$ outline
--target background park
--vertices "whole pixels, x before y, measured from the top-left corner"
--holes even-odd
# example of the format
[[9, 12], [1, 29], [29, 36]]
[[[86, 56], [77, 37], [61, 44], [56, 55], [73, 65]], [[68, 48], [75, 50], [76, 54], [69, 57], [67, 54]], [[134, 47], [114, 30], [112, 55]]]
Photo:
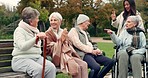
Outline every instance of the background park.
[[[6, 9], [6, 7], [5, 5], [1, 5], [0, 8], [0, 40], [13, 40], [13, 33], [15, 29], [18, 25], [18, 23], [20, 20], [20, 15], [23, 8], [27, 6], [30, 6], [37, 9], [40, 13], [40, 20], [38, 24], [39, 26], [37, 27], [41, 30], [39, 31], [46, 31], [50, 25], [49, 24], [48, 17], [52, 12], [56, 11], [62, 14], [62, 15], [64, 19], [61, 27], [64, 28], [68, 28], [68, 30], [74, 26], [75, 24], [76, 16], [77, 18], [78, 14], [83, 13], [89, 16], [91, 20], [91, 25], [88, 30], [92, 38], [93, 37], [103, 37], [103, 39], [109, 39], [109, 36], [103, 31], [105, 28], [109, 28], [115, 31], [118, 30], [111, 26], [111, 18], [110, 18], [112, 9], [113, 10], [115, 10], [117, 15], [119, 15], [123, 10], [123, 0], [106, 0], [105, 2], [101, 0], [20, 0], [20, 1], [17, 6], [13, 8], [13, 10]], [[141, 16], [143, 20], [145, 28], [147, 31], [148, 23], [148, 0], [135, 0], [136, 2], [136, 6], [137, 10], [141, 13]], [[98, 44], [99, 48], [105, 51], [107, 56], [111, 58], [114, 53], [114, 49], [113, 48], [114, 44], [111, 42], [112, 43], [104, 42], [98, 42]], [[56, 78], [68, 78], [62, 74], [61, 76], [59, 73], [59, 77]]]

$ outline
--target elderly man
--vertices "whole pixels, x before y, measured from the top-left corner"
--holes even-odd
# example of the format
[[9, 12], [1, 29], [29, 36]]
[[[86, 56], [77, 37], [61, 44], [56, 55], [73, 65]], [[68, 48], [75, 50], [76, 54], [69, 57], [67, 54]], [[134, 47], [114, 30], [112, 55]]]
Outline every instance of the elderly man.
[[[70, 30], [68, 35], [73, 44], [75, 49], [82, 58], [83, 60], [87, 62], [89, 68], [93, 70], [94, 70], [94, 74], [92, 78], [103, 78], [109, 71], [112, 67], [114, 63], [114, 61], [113, 60], [102, 55], [102, 51], [100, 49], [96, 48], [94, 48], [92, 44], [89, 40], [88, 32], [85, 31], [87, 30], [89, 25], [90, 25], [90, 21], [89, 17], [83, 14], [79, 14], [78, 18], [77, 19], [77, 26], [74, 28], [73, 28]], [[100, 64], [104, 66], [100, 72], [100, 68], [101, 69]]]
[[142, 66], [141, 68], [141, 62], [143, 59], [143, 55], [146, 51], [145, 47], [146, 45], [146, 39], [142, 29], [138, 27], [139, 20], [137, 16], [129, 16], [127, 19], [126, 23], [125, 24], [125, 28], [121, 33], [118, 38], [113, 31], [109, 29], [106, 29], [107, 33], [110, 34], [112, 41], [118, 46], [120, 46], [119, 50], [117, 54], [117, 58], [119, 63], [119, 73], [118, 78], [127, 78], [128, 67], [129, 61], [129, 59], [132, 67], [133, 75], [134, 78], [142, 78], [141, 75], [142, 75], [141, 70]]

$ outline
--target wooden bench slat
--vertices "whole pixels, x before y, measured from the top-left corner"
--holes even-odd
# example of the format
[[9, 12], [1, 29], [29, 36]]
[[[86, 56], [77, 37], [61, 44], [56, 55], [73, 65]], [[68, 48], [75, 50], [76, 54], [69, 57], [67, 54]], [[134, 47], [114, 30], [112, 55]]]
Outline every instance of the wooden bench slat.
[[10, 54], [5, 54], [7, 55], [4, 54], [2, 55], [0, 55], [0, 61], [9, 60], [13, 59], [12, 58], [12, 55]]
[[2, 67], [4, 68], [0, 68], [0, 76], [1, 74], [1, 73], [10, 72], [12, 72], [13, 71], [11, 67]]
[[0, 68], [3, 67], [11, 66], [11, 60], [7, 60], [3, 61], [0, 61]]
[[9, 72], [5, 73], [1, 73], [0, 75], [0, 78], [32, 78], [27, 75], [28, 74], [23, 73], [13, 72]]
[[10, 48], [0, 48], [0, 54], [11, 54], [13, 49], [13, 47], [8, 47]]
[[0, 48], [9, 47], [13, 47], [13, 44], [11, 43], [1, 43], [0, 46]]
[[11, 39], [5, 39], [7, 40], [4, 39], [2, 40], [0, 40], [0, 43], [13, 43], [13, 40]]

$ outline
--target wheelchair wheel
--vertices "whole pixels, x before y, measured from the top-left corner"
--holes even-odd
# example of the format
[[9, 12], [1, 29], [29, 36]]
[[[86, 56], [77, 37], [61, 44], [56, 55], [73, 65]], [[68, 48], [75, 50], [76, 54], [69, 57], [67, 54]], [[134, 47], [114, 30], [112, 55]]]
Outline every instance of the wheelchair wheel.
[[114, 66], [112, 68], [112, 72], [111, 70], [112, 76], [112, 78], [118, 78], [118, 69], [117, 65], [118, 67], [117, 60], [114, 56], [113, 54], [112, 60], [113, 59], [116, 61]]

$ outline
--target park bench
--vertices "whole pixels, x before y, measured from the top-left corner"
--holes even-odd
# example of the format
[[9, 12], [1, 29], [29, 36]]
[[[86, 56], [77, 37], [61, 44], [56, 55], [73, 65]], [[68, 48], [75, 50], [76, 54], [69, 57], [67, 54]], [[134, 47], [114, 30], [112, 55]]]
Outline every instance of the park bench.
[[[0, 78], [32, 78], [30, 77], [25, 73], [19, 72], [14, 72], [11, 67], [11, 65], [12, 55], [11, 55], [13, 48], [13, 40], [0, 40]], [[57, 74], [61, 73], [60, 69], [57, 67]]]
[[11, 55], [13, 48], [13, 40], [0, 40], [0, 78], [30, 78], [27, 74], [20, 72], [14, 72], [11, 67], [11, 63], [12, 55]]

